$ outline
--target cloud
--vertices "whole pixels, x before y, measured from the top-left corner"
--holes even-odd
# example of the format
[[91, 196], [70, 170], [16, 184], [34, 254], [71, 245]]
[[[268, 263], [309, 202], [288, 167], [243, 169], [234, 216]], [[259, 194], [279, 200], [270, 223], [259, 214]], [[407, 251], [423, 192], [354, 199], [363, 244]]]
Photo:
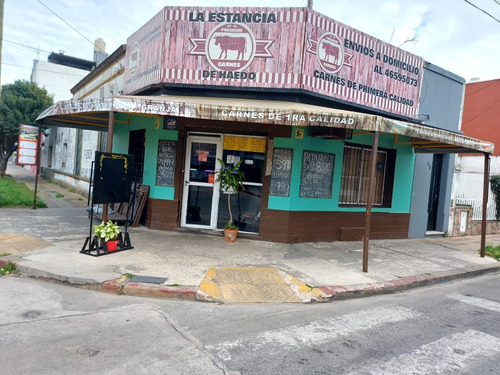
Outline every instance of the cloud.
[[[483, 79], [500, 78], [500, 24], [464, 1], [452, 0], [316, 0], [313, 7], [316, 11], [386, 42], [398, 46], [416, 35], [416, 41], [405, 43], [402, 48], [421, 57], [434, 64], [468, 79], [478, 75]], [[29, 79], [34, 59], [46, 60], [49, 51], [64, 50], [65, 54], [89, 60], [93, 60], [93, 41], [100, 37], [106, 42], [107, 53], [111, 53], [126, 42], [127, 38], [166, 6], [178, 6], [178, 2], [171, 0], [105, 0], [73, 0], [69, 2], [61, 0], [40, 0], [86, 37], [90, 42], [68, 26], [60, 19], [35, 0], [5, 1], [4, 22], [4, 39], [29, 46], [35, 49], [23, 47], [7, 42], [3, 43], [2, 83], [11, 83], [17, 78]], [[250, 3], [239, 0], [213, 0], [210, 5], [225, 7], [266, 6], [270, 3], [261, 0]], [[500, 5], [490, 0], [472, 0], [478, 5], [500, 19]], [[273, 0], [272, 7], [305, 7], [307, 0]], [[207, 6], [205, 1], [183, 0], [182, 6]]]

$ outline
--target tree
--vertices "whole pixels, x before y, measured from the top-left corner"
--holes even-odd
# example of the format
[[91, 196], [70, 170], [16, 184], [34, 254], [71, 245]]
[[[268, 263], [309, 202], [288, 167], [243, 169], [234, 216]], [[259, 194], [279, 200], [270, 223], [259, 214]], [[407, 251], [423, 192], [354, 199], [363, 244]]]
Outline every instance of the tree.
[[16, 144], [18, 140], [19, 128], [19, 124], [36, 125], [35, 121], [41, 112], [53, 104], [53, 98], [44, 88], [40, 88], [36, 83], [23, 80], [17, 80], [12, 84], [7, 84], [2, 87], [2, 94], [0, 98], [0, 177], [4, 176], [6, 171], [8, 159], [16, 149]]

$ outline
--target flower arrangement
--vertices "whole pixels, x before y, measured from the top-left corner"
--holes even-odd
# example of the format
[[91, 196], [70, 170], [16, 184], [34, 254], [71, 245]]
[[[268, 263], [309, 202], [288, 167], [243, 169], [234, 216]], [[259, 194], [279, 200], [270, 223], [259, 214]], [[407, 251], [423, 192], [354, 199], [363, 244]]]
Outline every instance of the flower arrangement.
[[99, 225], [94, 225], [94, 230], [95, 236], [99, 238], [103, 238], [107, 243], [107, 241], [116, 240], [118, 237], [120, 232], [118, 224], [116, 222], [114, 223], [110, 220], [106, 221], [108, 222], [103, 222]]

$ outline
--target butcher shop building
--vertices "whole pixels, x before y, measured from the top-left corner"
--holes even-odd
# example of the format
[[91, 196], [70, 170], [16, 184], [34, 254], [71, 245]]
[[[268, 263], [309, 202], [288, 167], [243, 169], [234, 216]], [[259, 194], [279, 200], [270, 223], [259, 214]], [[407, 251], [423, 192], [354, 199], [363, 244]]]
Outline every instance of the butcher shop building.
[[183, 229], [219, 231], [228, 220], [227, 197], [219, 188], [215, 172], [221, 168], [218, 158], [230, 166], [239, 162], [245, 178], [242, 190], [231, 197], [232, 213], [242, 233], [265, 240], [290, 243], [312, 241], [361, 240], [369, 217], [371, 238], [403, 238], [423, 236], [428, 229], [446, 231], [454, 152], [488, 155], [493, 152], [493, 144], [463, 136], [459, 131], [464, 85], [463, 79], [405, 51], [307, 8], [218, 8], [166, 7], [127, 39], [122, 94], [109, 98], [59, 102], [41, 114], [38, 121], [42, 125], [108, 131], [108, 152], [133, 155], [139, 183], [150, 187], [143, 224], [151, 229], [172, 230]]

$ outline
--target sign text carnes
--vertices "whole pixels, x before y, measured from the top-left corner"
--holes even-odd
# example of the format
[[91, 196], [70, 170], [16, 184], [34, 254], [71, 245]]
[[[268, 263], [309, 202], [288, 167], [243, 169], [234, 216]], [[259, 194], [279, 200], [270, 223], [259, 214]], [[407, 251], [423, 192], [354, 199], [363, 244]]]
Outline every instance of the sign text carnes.
[[125, 93], [133, 93], [153, 84], [166, 83], [243, 88], [304, 90], [342, 101], [412, 118], [417, 118], [423, 63], [422, 59], [306, 8], [231, 8], [167, 7], [128, 39], [125, 78]]

